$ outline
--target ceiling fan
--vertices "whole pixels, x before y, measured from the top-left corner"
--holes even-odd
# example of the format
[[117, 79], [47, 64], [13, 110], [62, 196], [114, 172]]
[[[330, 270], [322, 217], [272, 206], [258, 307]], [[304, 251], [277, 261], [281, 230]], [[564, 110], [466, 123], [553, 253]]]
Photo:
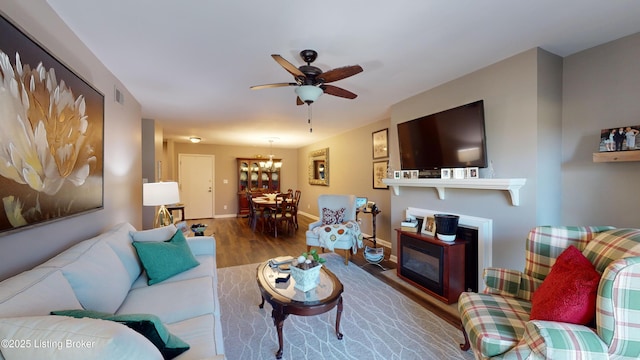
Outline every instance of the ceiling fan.
[[359, 65], [346, 66], [337, 68], [324, 72], [319, 68], [311, 65], [316, 59], [318, 55], [316, 51], [307, 49], [300, 52], [300, 57], [308, 64], [297, 67], [278, 54], [271, 55], [273, 59], [294, 77], [295, 82], [269, 84], [253, 86], [250, 88], [255, 90], [259, 89], [290, 86], [296, 86], [295, 91], [297, 95], [297, 105], [310, 104], [317, 100], [322, 93], [349, 99], [354, 99], [358, 96], [354, 93], [339, 87], [326, 84], [333, 82], [355, 75], [363, 71], [363, 68]]

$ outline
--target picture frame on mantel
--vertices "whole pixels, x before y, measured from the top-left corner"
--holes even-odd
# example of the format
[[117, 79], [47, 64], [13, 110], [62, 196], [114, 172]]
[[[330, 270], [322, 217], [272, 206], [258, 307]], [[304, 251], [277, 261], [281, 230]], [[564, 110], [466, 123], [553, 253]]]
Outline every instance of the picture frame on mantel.
[[[3, 136], [0, 140], [0, 161], [6, 164], [6, 169], [0, 175], [0, 235], [10, 234], [24, 229], [103, 208], [104, 204], [103, 186], [104, 148], [104, 95], [51, 54], [42, 46], [0, 14], [0, 52], [7, 56], [9, 61], [0, 64], [0, 72], [11, 78], [23, 98], [18, 98], [12, 91], [4, 91], [6, 97], [14, 96], [13, 102], [14, 106], [3, 110], [1, 119]], [[3, 154], [11, 154], [11, 159], [6, 159]], [[0, 91], [5, 86], [0, 82]]]
[[387, 177], [387, 170], [389, 162], [390, 161], [386, 160], [382, 161], [373, 162], [373, 189], [386, 189], [390, 188], [381, 180]]
[[422, 225], [421, 233], [427, 235], [434, 237], [436, 234], [436, 226], [435, 217], [431, 214], [426, 216], [425, 215]]
[[386, 128], [381, 130], [373, 132], [372, 135], [372, 151], [373, 159], [379, 159], [388, 157], [388, 128]]

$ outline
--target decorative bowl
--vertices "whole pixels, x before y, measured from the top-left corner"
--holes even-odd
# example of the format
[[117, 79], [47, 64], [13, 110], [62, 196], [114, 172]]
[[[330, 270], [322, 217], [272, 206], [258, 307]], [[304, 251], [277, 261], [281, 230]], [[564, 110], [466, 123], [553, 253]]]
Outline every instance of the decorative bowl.
[[263, 194], [263, 196], [267, 197], [269, 200], [269, 201], [273, 202], [278, 194], [276, 193], [265, 193], [267, 194]]
[[204, 231], [206, 230], [207, 226], [208, 225], [200, 224], [195, 224], [191, 226], [191, 231], [195, 233], [193, 234], [196, 236], [204, 236]]

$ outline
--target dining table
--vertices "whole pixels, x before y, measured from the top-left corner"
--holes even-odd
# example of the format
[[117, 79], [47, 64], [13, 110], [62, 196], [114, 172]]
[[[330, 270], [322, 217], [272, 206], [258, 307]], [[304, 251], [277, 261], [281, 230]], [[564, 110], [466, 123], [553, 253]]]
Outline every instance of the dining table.
[[[259, 196], [254, 198], [253, 197], [253, 201], [257, 206], [264, 207], [273, 207], [277, 204], [275, 198], [272, 200], [269, 198], [265, 196]], [[285, 200], [289, 203], [293, 202], [291, 198], [288, 198]], [[278, 202], [281, 203], [281, 200]]]
[[[263, 213], [267, 209], [271, 209], [272, 213], [273, 214], [278, 211], [276, 208], [276, 200], [274, 197], [273, 199], [265, 196], [259, 196], [252, 199], [255, 206], [261, 208]], [[275, 220], [275, 216], [274, 218], [273, 215], [266, 219], [267, 222], [271, 222]], [[286, 202], [291, 203], [294, 201], [290, 196], [285, 199]], [[275, 228], [275, 224], [269, 224], [274, 226], [273, 228], [276, 238], [277, 236], [277, 231]], [[282, 197], [279, 197], [278, 204], [282, 204]], [[285, 196], [287, 194], [282, 194]]]

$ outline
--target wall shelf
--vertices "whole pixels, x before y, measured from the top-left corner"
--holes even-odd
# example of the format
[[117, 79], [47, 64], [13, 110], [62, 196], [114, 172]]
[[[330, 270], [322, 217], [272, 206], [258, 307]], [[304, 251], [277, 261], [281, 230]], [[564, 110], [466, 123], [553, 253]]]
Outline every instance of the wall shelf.
[[526, 183], [526, 179], [522, 178], [504, 179], [479, 179], [381, 179], [386, 184], [391, 186], [396, 196], [400, 195], [400, 187], [428, 187], [435, 188], [438, 193], [439, 199], [444, 200], [446, 195], [445, 190], [447, 188], [477, 189], [480, 190], [503, 190], [509, 192], [513, 206], [519, 206], [519, 190]]
[[603, 152], [593, 153], [593, 162], [621, 162], [640, 161], [640, 151], [635, 150], [633, 151], [627, 151], [607, 152]]

